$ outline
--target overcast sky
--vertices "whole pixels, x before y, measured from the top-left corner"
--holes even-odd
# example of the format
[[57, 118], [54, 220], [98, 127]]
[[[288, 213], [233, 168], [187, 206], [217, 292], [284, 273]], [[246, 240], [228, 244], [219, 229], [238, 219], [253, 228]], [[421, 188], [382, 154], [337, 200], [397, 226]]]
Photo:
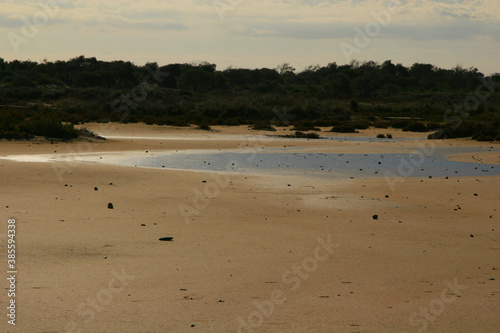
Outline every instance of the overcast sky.
[[247, 0], [59, 0], [0, 0], [0, 57], [9, 60], [65, 60], [81, 55], [106, 60], [129, 60], [139, 65], [155, 61], [162, 65], [170, 63], [207, 61], [216, 64], [221, 71], [229, 66], [236, 68], [273, 68], [286, 61], [300, 71], [310, 65], [344, 64], [353, 59], [383, 61], [388, 59], [408, 66], [416, 62], [433, 64], [443, 68], [451, 68], [457, 65], [476, 67], [485, 74], [500, 72], [500, 0], [271, 0], [267, 1]]

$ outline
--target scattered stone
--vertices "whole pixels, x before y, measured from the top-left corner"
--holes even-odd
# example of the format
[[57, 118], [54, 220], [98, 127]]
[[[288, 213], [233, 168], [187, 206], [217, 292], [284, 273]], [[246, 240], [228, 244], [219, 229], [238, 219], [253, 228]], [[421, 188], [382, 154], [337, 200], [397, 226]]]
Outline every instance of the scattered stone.
[[222, 300], [217, 301], [220, 303], [221, 303], [225, 302]]
[[113, 209], [114, 208], [112, 203], [108, 203], [108, 209]]
[[94, 190], [97, 191], [98, 191], [98, 187], [94, 187]]
[[173, 237], [163, 237], [158, 239], [161, 241], [172, 241], [173, 239]]
[[143, 227], [147, 225], [145, 224], [141, 224], [142, 227], [143, 225]]
[[110, 183], [108, 184], [112, 186], [113, 184], [114, 183]]
[[190, 326], [193, 328], [196, 326], [193, 324]]
[[389, 195], [385, 195], [385, 198], [389, 198]]
[[474, 196], [478, 196], [478, 194], [476, 193], [474, 193]]
[[472, 234], [469, 236], [472, 238], [476, 237]]
[[375, 220], [379, 219], [378, 218], [378, 215], [376, 214], [371, 217]]
[[202, 183], [207, 183], [207, 181], [205, 180], [203, 180]]

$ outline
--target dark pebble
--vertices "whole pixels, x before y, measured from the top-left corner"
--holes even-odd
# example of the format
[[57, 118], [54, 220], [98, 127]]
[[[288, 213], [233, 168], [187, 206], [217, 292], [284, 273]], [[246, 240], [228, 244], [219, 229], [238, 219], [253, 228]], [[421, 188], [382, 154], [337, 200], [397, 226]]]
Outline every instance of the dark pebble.
[[377, 216], [376, 214], [371, 217], [375, 220], [379, 219], [378, 218], [378, 214]]
[[108, 203], [108, 209], [113, 209], [114, 208], [112, 203]]

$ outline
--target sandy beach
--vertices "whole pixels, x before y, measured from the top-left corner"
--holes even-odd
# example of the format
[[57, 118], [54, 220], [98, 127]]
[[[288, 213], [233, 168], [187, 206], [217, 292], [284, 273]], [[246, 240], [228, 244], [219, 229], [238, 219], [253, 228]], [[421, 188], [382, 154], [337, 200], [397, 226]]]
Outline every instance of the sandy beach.
[[[475, 152], [452, 154], [450, 160], [500, 165], [500, 146], [496, 143], [461, 140], [427, 141], [427, 133], [407, 133], [392, 129], [368, 129], [352, 136], [375, 138], [369, 141], [302, 140], [266, 137], [291, 131], [257, 132], [245, 127], [214, 127], [214, 131], [135, 124], [86, 124], [85, 127], [109, 138], [105, 141], [80, 141], [69, 143], [44, 141], [0, 142], [0, 201], [1, 213], [0, 249], [4, 256], [2, 308], [4, 312], [0, 332], [419, 332], [498, 332], [500, 328], [500, 251], [499, 176], [464, 177], [328, 178], [236, 173], [215, 173], [130, 167], [78, 161], [78, 154], [99, 154], [135, 151], [148, 153], [191, 149], [298, 148], [310, 153], [405, 153], [431, 147], [469, 147]], [[8, 325], [7, 227], [9, 218], [16, 220], [16, 326]], [[15, 155], [48, 155], [59, 157], [58, 163], [17, 162]], [[377, 133], [393, 133], [394, 140], [376, 140]], [[173, 241], [159, 241], [163, 237], [173, 237]], [[336, 135], [322, 131], [319, 135]]]

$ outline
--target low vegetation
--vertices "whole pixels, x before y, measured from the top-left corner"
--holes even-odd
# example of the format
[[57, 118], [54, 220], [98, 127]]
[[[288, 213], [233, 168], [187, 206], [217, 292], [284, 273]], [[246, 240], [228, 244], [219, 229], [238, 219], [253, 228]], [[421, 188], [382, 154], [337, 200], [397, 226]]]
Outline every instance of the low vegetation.
[[[119, 122], [182, 126], [195, 125], [206, 130], [215, 125], [248, 125], [257, 130], [270, 130], [289, 125], [297, 132], [319, 131], [319, 127], [332, 127], [333, 132], [352, 133], [370, 126], [383, 129], [392, 127], [407, 131], [430, 132], [429, 139], [469, 137], [479, 140], [500, 140], [500, 97], [493, 88], [500, 82], [500, 73], [487, 77], [474, 68], [462, 68], [444, 69], [428, 64], [417, 63], [409, 67], [387, 61], [382, 63], [354, 61], [346, 65], [311, 66], [299, 73], [287, 63], [274, 68], [217, 70], [216, 65], [204, 62], [192, 64], [170, 64], [162, 67], [153, 62], [142, 66], [122, 61], [107, 62], [81, 56], [67, 61], [46, 62], [16, 61], [7, 62], [0, 58], [0, 138], [21, 139], [37, 136], [71, 139], [78, 135], [72, 125], [90, 122]], [[487, 98], [480, 99], [475, 96], [478, 88]]]

